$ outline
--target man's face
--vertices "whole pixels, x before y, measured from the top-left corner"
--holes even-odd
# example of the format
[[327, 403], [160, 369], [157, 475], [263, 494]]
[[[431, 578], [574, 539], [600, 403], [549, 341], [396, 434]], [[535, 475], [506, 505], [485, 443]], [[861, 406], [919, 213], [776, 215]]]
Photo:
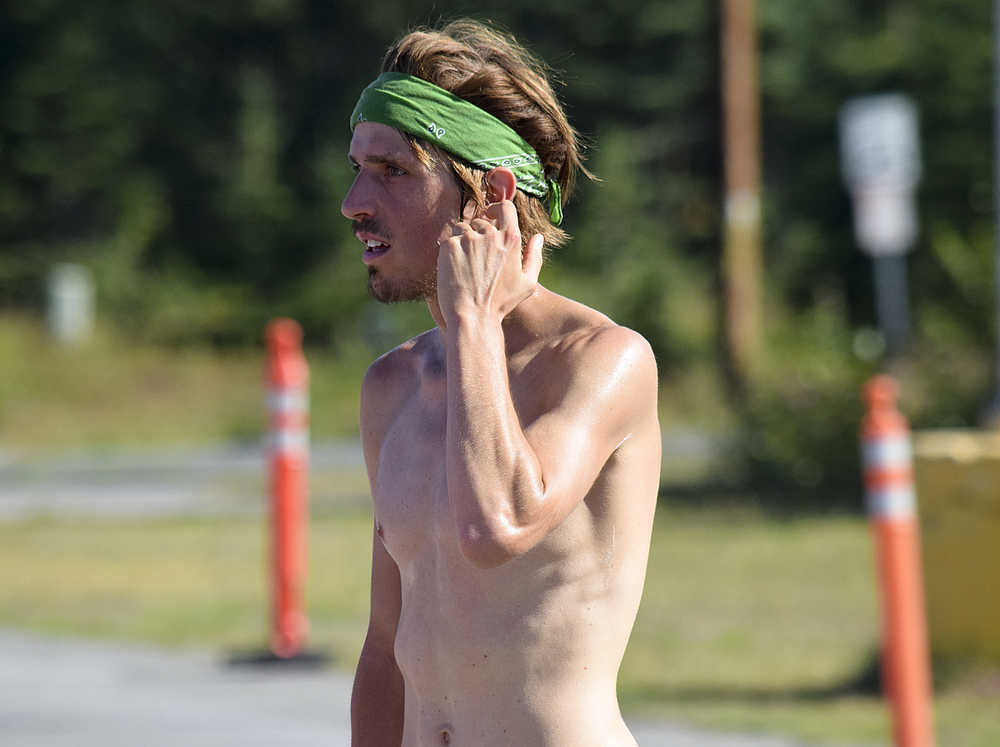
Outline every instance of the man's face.
[[438, 243], [451, 235], [450, 223], [459, 218], [461, 210], [461, 192], [448, 166], [439, 164], [429, 169], [419, 159], [403, 136], [394, 128], [374, 122], [362, 122], [357, 125], [350, 145], [349, 158], [357, 175], [342, 204], [342, 213], [354, 223], [354, 232], [363, 245], [362, 260], [369, 268], [369, 291], [378, 301], [389, 302], [429, 299], [435, 296]]

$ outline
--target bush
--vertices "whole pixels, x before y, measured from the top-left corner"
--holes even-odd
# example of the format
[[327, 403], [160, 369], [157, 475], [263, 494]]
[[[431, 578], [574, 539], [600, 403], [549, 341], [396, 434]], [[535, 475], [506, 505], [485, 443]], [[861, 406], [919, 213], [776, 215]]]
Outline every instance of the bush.
[[796, 507], [859, 510], [863, 507], [858, 435], [863, 412], [861, 389], [866, 378], [874, 372], [874, 365], [855, 355], [852, 336], [837, 309], [827, 307], [796, 319], [786, 316], [771, 328], [764, 360], [754, 376], [751, 391], [742, 404], [744, 428], [743, 453], [747, 479], [771, 496], [770, 500]]

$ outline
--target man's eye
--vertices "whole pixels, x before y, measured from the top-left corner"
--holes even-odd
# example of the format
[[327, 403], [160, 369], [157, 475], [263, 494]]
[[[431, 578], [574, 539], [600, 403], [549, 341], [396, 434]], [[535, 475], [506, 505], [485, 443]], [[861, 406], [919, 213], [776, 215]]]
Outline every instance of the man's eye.
[[360, 164], [357, 163], [352, 161], [351, 163], [350, 161], [350, 168], [353, 173], [357, 174], [360, 170]]
[[399, 167], [395, 166], [387, 166], [387, 171], [388, 175], [393, 176], [399, 176], [406, 175], [407, 172], [403, 169]]

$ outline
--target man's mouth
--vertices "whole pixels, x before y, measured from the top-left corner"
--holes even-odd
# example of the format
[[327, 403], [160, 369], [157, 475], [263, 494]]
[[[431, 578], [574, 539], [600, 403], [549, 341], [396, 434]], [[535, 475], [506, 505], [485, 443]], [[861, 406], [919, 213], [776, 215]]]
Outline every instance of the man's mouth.
[[379, 240], [375, 239], [367, 239], [363, 241], [365, 248], [362, 256], [362, 260], [367, 263], [376, 259], [384, 254], [390, 249], [390, 245]]

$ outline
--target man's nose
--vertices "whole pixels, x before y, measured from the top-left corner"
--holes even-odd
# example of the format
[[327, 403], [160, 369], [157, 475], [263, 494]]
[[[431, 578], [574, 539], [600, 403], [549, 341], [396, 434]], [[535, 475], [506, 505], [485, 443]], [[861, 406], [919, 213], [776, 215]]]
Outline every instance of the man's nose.
[[342, 202], [341, 209], [342, 214], [349, 219], [355, 220], [372, 215], [373, 211], [370, 196], [364, 186], [361, 173], [355, 177], [355, 179]]

